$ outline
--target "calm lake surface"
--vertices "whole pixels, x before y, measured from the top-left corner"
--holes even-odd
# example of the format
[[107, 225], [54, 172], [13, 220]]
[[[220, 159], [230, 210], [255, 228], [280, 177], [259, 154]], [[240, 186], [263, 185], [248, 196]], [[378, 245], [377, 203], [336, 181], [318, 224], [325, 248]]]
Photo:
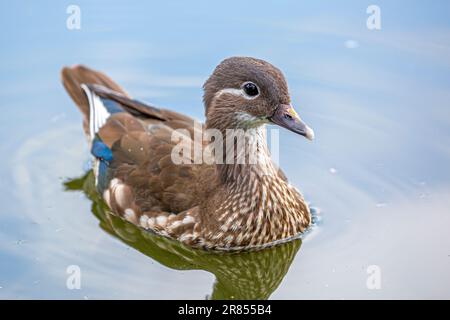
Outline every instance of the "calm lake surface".
[[[9, 3], [0, 3], [0, 135], [0, 201], [0, 298], [121, 299], [224, 298], [319, 299], [450, 298], [450, 2], [376, 1], [381, 10], [381, 30], [367, 30], [367, 2], [282, 1], [268, 6], [255, 2], [229, 1], [221, 3], [176, 1], [168, 3], [101, 1], [16, 1]], [[288, 80], [294, 104], [302, 117], [315, 130], [316, 140], [312, 143], [285, 130], [280, 130], [280, 164], [291, 181], [320, 212], [318, 226], [303, 240], [260, 252], [234, 255], [217, 255], [194, 251], [140, 230], [108, 214], [92, 188], [88, 149], [81, 125], [81, 116], [60, 83], [59, 72], [62, 66], [82, 63], [106, 72], [136, 98], [179, 111], [203, 121], [202, 84], [221, 60], [232, 55], [254, 56], [268, 60], [283, 70]], [[70, 30], [66, 27], [67, 7], [75, 3], [81, 8], [81, 30]], [[81, 272], [81, 289], [69, 290], [66, 284], [68, 266], [78, 266]], [[380, 286], [373, 286], [373, 272], [380, 276]]]

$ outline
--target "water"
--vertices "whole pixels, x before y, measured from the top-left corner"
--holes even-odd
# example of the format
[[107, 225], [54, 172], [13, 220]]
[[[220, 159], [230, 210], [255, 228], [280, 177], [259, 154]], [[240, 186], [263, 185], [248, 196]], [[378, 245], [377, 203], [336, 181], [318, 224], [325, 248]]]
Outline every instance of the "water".
[[[0, 298], [65, 298], [82, 299], [115, 298], [270, 298], [274, 299], [327, 298], [337, 299], [360, 298], [450, 298], [450, 62], [450, 5], [446, 2], [377, 1], [382, 13], [382, 30], [372, 32], [366, 28], [366, 3], [355, 1], [335, 3], [286, 1], [273, 6], [229, 1], [213, 5], [208, 1], [128, 4], [105, 2], [77, 1], [82, 13], [81, 30], [67, 30], [66, 23], [68, 3], [19, 1], [1, 5], [0, 96], [1, 165], [0, 170]], [[285, 130], [280, 132], [280, 162], [287, 176], [321, 212], [319, 226], [303, 240], [260, 252], [232, 255], [213, 255], [192, 250], [141, 231], [107, 214], [92, 189], [92, 180], [88, 172], [89, 155], [81, 127], [81, 116], [58, 81], [61, 66], [82, 63], [106, 72], [135, 97], [203, 119], [201, 86], [219, 60], [232, 55], [247, 55], [266, 59], [281, 68], [286, 74], [297, 111], [316, 132], [316, 140], [311, 143]], [[81, 290], [68, 290], [66, 269], [72, 265], [80, 266]], [[370, 265], [381, 272], [381, 289], [370, 289]]]

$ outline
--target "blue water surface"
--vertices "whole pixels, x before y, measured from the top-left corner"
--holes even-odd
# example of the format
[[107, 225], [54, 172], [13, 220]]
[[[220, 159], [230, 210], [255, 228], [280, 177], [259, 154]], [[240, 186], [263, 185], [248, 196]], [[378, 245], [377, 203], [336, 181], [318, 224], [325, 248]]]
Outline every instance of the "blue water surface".
[[[179, 270], [159, 262], [99, 228], [99, 219], [91, 213], [92, 202], [83, 192], [66, 192], [63, 182], [87, 172], [89, 153], [81, 125], [81, 115], [61, 85], [59, 72], [63, 66], [81, 63], [103, 71], [117, 81], [134, 97], [204, 120], [201, 85], [221, 60], [234, 55], [252, 56], [268, 60], [283, 70], [289, 83], [294, 105], [304, 120], [315, 130], [316, 140], [312, 143], [285, 130], [280, 131], [280, 163], [290, 180], [321, 213], [321, 224], [307, 236], [280, 284], [269, 296], [274, 299], [347, 298], [450, 298], [450, 67], [450, 3], [446, 1], [307, 1], [248, 2], [240, 1], [2, 1], [0, 13], [0, 155], [0, 298], [45, 298], [89, 299], [110, 298], [164, 299], [181, 298], [203, 299], [210, 294], [217, 277], [205, 267]], [[366, 9], [372, 3], [381, 8], [381, 30], [368, 30]], [[81, 30], [71, 30], [66, 27], [68, 5], [78, 5], [81, 11]], [[70, 264], [79, 266], [82, 273], [81, 289], [71, 290], [67, 286], [67, 268]], [[377, 266], [381, 276], [380, 287], [370, 286], [370, 266]]]

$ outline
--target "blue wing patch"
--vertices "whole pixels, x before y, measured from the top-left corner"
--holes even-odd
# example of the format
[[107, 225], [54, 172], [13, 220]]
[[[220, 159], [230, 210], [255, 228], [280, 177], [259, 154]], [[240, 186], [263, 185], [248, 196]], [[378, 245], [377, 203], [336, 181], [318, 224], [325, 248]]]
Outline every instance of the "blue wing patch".
[[101, 100], [103, 103], [105, 107], [110, 114], [118, 113], [119, 112], [123, 112], [124, 110], [120, 105], [119, 103], [113, 100], [105, 98], [101, 98]]
[[101, 161], [105, 161], [108, 165], [113, 159], [113, 155], [111, 149], [97, 137], [95, 137], [92, 144], [91, 152], [95, 157]]
[[108, 186], [110, 173], [109, 167], [110, 163], [113, 159], [113, 155], [111, 150], [97, 135], [93, 141], [92, 145], [91, 150], [92, 155], [96, 157], [99, 161], [98, 171], [96, 176], [97, 186], [98, 191], [102, 193]]

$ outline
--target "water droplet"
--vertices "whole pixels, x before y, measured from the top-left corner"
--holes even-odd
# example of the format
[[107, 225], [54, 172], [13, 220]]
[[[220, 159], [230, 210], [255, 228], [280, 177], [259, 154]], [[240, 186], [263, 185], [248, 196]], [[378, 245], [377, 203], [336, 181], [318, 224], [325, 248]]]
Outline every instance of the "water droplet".
[[348, 39], [350, 40], [345, 41], [344, 44], [346, 48], [350, 49], [354, 49], [358, 47], [359, 47], [359, 43], [355, 40]]

